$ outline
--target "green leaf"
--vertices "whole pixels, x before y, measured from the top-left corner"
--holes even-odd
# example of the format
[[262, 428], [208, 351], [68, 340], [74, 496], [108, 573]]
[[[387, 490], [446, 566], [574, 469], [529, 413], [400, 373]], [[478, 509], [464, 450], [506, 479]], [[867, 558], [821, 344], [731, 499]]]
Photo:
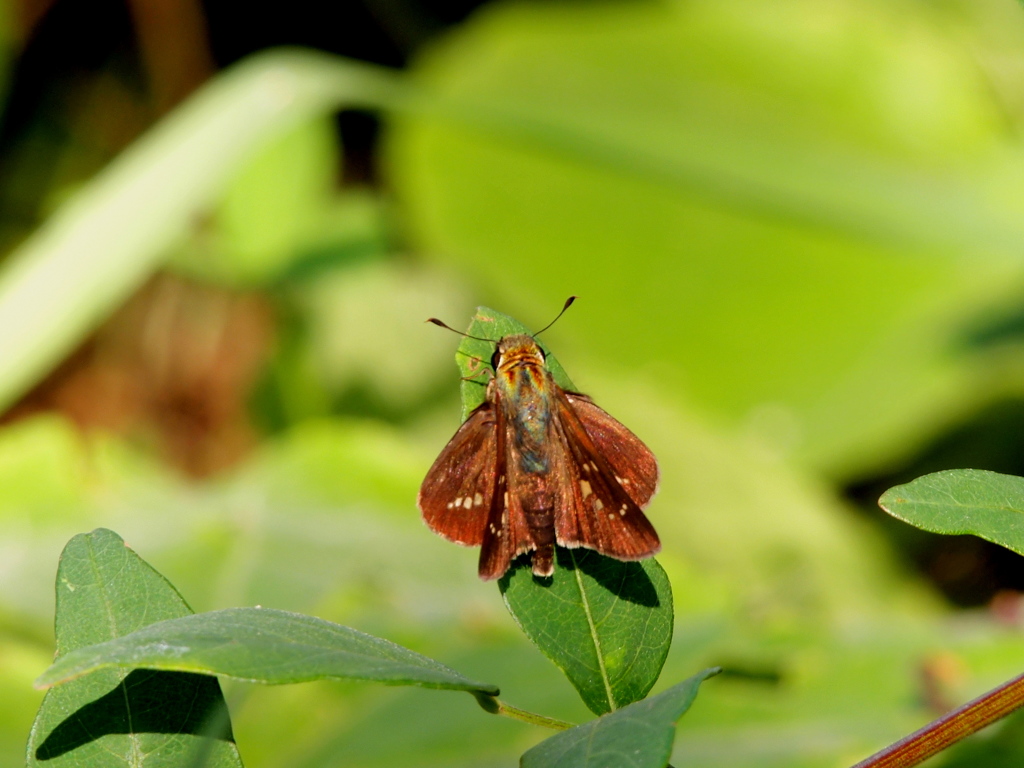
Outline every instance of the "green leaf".
[[666, 766], [671, 754], [676, 722], [690, 707], [702, 682], [719, 672], [718, 667], [705, 670], [657, 695], [553, 736], [525, 753], [520, 761], [521, 768], [659, 768]]
[[564, 672], [589, 708], [599, 715], [642, 699], [656, 683], [668, 652], [673, 632], [673, 607], [670, 583], [662, 567], [652, 558], [639, 562], [621, 562], [584, 549], [572, 550], [557, 548], [558, 567], [550, 580], [536, 580], [528, 567], [515, 567], [498, 583], [509, 610], [526, 635]]
[[325, 679], [361, 679], [396, 685], [412, 685], [498, 695], [498, 687], [468, 679], [441, 664], [391, 642], [317, 618], [273, 609], [233, 608], [162, 621], [122, 637], [68, 653], [51, 666], [36, 682], [37, 688], [54, 685], [100, 669], [112, 667], [140, 667], [218, 675], [267, 684], [283, 684]]
[[[479, 339], [464, 337], [458, 348], [456, 360], [464, 379], [461, 384], [461, 391], [463, 410], [463, 420], [484, 401], [487, 379], [481, 372], [482, 368], [489, 365], [495, 348], [495, 344], [479, 340], [489, 339], [495, 342], [508, 335], [521, 334], [532, 335], [532, 330], [511, 317], [484, 306], [479, 306], [466, 333]], [[538, 338], [537, 342], [545, 352], [545, 362], [556, 383], [564, 389], [576, 390], [562, 366], [550, 351], [544, 341]]]
[[958, 469], [932, 473], [886, 491], [879, 500], [879, 505], [892, 516], [925, 530], [943, 534], [972, 534], [1024, 555], [1024, 478], [982, 470]]
[[[148, 672], [111, 669], [47, 692], [32, 728], [28, 744], [27, 765], [60, 768], [67, 766], [178, 766], [193, 763], [226, 768], [241, 765], [218, 681], [211, 677], [175, 672]], [[101, 529], [72, 538], [61, 556], [57, 578], [56, 632], [58, 663], [81, 648], [129, 634], [150, 622], [187, 616], [192, 611], [173, 587], [111, 531]]]

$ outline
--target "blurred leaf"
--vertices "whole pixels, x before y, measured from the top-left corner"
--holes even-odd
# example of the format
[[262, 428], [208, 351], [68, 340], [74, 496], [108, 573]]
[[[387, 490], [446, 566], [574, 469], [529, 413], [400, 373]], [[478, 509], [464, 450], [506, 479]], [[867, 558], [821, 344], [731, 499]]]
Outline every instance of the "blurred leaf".
[[466, 291], [455, 278], [437, 270], [388, 261], [336, 269], [294, 289], [298, 304], [306, 315], [310, 333], [310, 358], [323, 383], [339, 397], [358, 389], [364, 392], [360, 410], [369, 413], [374, 405], [400, 412], [420, 409], [425, 398], [436, 393], [440, 383], [449, 391], [450, 369], [445, 352], [451, 348], [452, 337], [423, 322], [427, 317], [464, 304]]
[[0, 432], [0, 487], [3, 491], [0, 501], [0, 518], [16, 519], [29, 514], [36, 523], [75, 519], [81, 516], [86, 494], [86, 462], [79, 435], [71, 423], [56, 415], [42, 415], [5, 426]]
[[259, 150], [231, 183], [215, 214], [217, 225], [225, 241], [226, 258], [233, 262], [240, 278], [265, 282], [268, 277], [282, 273], [289, 259], [317, 219], [323, 217], [340, 168], [335, 128], [331, 118], [324, 116], [298, 126]]
[[973, 534], [1024, 555], [1024, 478], [981, 470], [957, 469], [932, 473], [886, 491], [879, 500], [879, 505], [892, 516], [925, 530], [942, 534]]
[[396, 685], [411, 685], [498, 695], [496, 686], [471, 681], [441, 664], [391, 642], [314, 617], [272, 609], [234, 608], [161, 621], [116, 639], [71, 651], [56, 661], [36, 682], [37, 687], [49, 687], [107, 667], [139, 667], [226, 676], [253, 682], [282, 684], [324, 679], [360, 679]]
[[[463, 337], [455, 359], [464, 377], [476, 376], [462, 381], [461, 392], [463, 407], [463, 420], [485, 400], [487, 377], [479, 375], [482, 366], [489, 366], [496, 344], [484, 342], [479, 339], [490, 339], [496, 342], [506, 336], [518, 334], [532, 335], [532, 331], [526, 326], [509, 316], [489, 308], [480, 306], [472, 319], [467, 333], [477, 339]], [[545, 352], [545, 362], [556, 383], [564, 389], [576, 390], [564, 369], [543, 340], [537, 338], [537, 342]]]
[[946, 33], [964, 20], [929, 7], [846, 1], [826, 7], [809, 0], [787, 0], [777, 12], [750, 0], [701, 1], [682, 4], [507, 4], [490, 7], [425, 53], [413, 73], [479, 120], [475, 128], [432, 116], [400, 119], [391, 135], [391, 167], [421, 249], [466, 271], [509, 306], [541, 307], [571, 292], [583, 295], [578, 346], [590, 353], [584, 364], [653, 379], [669, 396], [761, 431], [809, 463], [841, 473], [903, 449], [938, 416], [980, 396], [967, 368], [977, 362], [948, 357], [950, 329], [1003, 298], [1020, 280], [1021, 184], [1024, 155], [1019, 141], [1001, 127], [1000, 108], [977, 76], [979, 41]]
[[[27, 744], [29, 766], [140, 766], [144, 758], [146, 766], [179, 766], [191, 759], [209, 766], [241, 766], [219, 685], [215, 678], [174, 672], [131, 672], [114, 668], [47, 692]], [[58, 660], [74, 655], [80, 649], [130, 633], [149, 622], [186, 616], [192, 612], [171, 585], [125, 545], [123, 540], [111, 531], [100, 529], [73, 537], [62, 554], [57, 576], [56, 640]]]
[[388, 75], [371, 67], [328, 57], [289, 51], [258, 55], [216, 77], [123, 153], [70, 200], [12, 254], [0, 275], [0, 385], [0, 410], [11, 403], [141, 283], [208, 210], [233, 174], [267, 141], [344, 104], [381, 96], [394, 86]]
[[414, 503], [416, 491], [423, 474], [423, 454], [413, 449], [400, 433], [386, 425], [370, 420], [307, 419], [262, 450], [243, 471], [249, 479], [271, 492], [285, 504], [304, 497], [341, 505], [359, 502], [383, 503], [405, 511]]
[[229, 183], [223, 198], [199, 233], [199, 242], [176, 258], [174, 265], [205, 279], [214, 279], [236, 285], [266, 284], [283, 275], [301, 254], [301, 249], [314, 237], [317, 226], [326, 219], [340, 165], [333, 122], [325, 115], [296, 125], [258, 149]]
[[599, 716], [644, 698], [657, 680], [671, 645], [673, 625], [672, 591], [666, 574], [652, 557], [639, 562], [621, 562], [584, 549], [570, 550], [557, 548], [557, 568], [550, 582], [535, 579], [528, 567], [515, 567], [498, 582], [507, 606], [524, 633], [565, 673], [589, 708]]
[[633, 768], [664, 768], [671, 754], [676, 722], [691, 706], [703, 681], [719, 672], [717, 668], [705, 670], [657, 695], [553, 736], [524, 754], [521, 761], [522, 768], [618, 768], [629, 765]]

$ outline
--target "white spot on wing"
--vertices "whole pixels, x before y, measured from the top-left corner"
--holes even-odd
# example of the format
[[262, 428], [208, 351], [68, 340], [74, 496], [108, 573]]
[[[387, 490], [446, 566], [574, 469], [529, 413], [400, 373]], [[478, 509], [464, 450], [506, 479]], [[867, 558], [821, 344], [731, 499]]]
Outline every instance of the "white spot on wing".
[[583, 499], [586, 499], [592, 493], [592, 489], [590, 483], [585, 480], [580, 480], [579, 483]]
[[475, 506], [480, 506], [483, 502], [483, 497], [479, 492], [475, 494], [473, 502]]
[[604, 505], [600, 498], [596, 498], [594, 504], [594, 506], [597, 511], [601, 511], [604, 507]]
[[467, 509], [468, 509], [472, 506], [473, 500], [468, 496], [467, 496], [464, 501], [463, 506]]
[[455, 507], [456, 508], [460, 506], [462, 502], [462, 497], [457, 497], [454, 502], [452, 502], [449, 506], [449, 508]]

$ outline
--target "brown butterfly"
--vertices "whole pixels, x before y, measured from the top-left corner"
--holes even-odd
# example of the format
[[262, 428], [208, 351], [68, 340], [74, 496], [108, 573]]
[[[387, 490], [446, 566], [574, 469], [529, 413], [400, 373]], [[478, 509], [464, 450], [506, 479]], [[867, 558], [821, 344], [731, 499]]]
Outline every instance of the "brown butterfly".
[[[481, 546], [478, 576], [485, 580], [500, 578], [518, 555], [531, 552], [534, 576], [551, 577], [554, 567], [554, 544], [568, 548], [585, 547], [619, 560], [640, 560], [660, 551], [659, 537], [642, 511], [658, 488], [658, 467], [654, 455], [633, 433], [582, 394], [563, 390], [554, 380], [546, 364], [545, 353], [534, 338], [553, 323], [536, 333], [509, 335], [498, 340], [490, 363], [493, 374], [487, 385], [485, 402], [472, 412], [434, 462], [421, 486], [417, 502], [427, 526], [444, 538], [468, 546]], [[577, 297], [569, 297], [556, 321]], [[455, 331], [433, 317], [428, 321]]]

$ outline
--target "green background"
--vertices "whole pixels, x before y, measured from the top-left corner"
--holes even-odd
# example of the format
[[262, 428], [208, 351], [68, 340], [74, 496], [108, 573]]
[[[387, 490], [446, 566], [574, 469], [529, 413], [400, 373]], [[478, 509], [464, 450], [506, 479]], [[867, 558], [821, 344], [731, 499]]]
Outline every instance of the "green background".
[[[661, 461], [661, 491], [649, 507], [676, 602], [674, 644], [655, 694], [713, 664], [727, 672], [706, 682], [677, 732], [674, 765], [822, 768], [852, 764], [939, 714], [1020, 672], [1024, 654], [1019, 628], [990, 610], [952, 611], [841, 494], [845, 483], [890, 470], [971, 414], [1024, 390], [1020, 337], [1006, 332], [987, 344], [970, 343], [983, 329], [1013, 323], [1024, 291], [1024, 11], [1014, 2], [691, 0], [687, 2], [495, 3], [426, 48], [407, 71], [395, 74], [299, 51], [268, 52], [223, 74], [102, 163], [68, 140], [30, 223], [0, 211], [10, 247], [0, 272], [0, 405], [13, 406], [87, 338], [107, 339], [130, 321], [121, 308], [153, 279], [264, 301], [271, 330], [250, 382], [234, 391], [252, 435], [247, 447], [197, 480], [148, 420], [84, 430], [66, 408], [30, 412], [0, 426], [0, 765], [19, 765], [40, 694], [30, 683], [52, 660], [53, 583], [59, 552], [71, 536], [101, 526], [115, 530], [199, 611], [257, 605], [312, 614], [393, 640], [480, 680], [495, 681], [512, 704], [578, 723], [590, 716], [569, 683], [516, 629], [495, 586], [476, 579], [476, 552], [445, 543], [420, 523], [414, 500], [422, 476], [459, 423], [457, 337], [421, 321], [432, 315], [463, 328], [479, 304], [541, 328], [573, 293], [582, 297], [544, 338], [576, 385], [643, 438]], [[548, 733], [482, 713], [467, 695], [348, 682], [262, 687], [224, 683], [240, 753], [248, 766], [508, 766]], [[329, 115], [355, 105], [384, 115], [378, 186], [339, 185], [342, 152]], [[202, 329], [216, 326], [191, 288], [181, 313]], [[195, 349], [237, 350], [248, 338], [218, 326], [226, 344]], [[154, 331], [142, 353], [160, 356], [171, 342]], [[1019, 756], [1009, 727], [990, 746]], [[985, 742], [969, 754], [984, 765]]]

